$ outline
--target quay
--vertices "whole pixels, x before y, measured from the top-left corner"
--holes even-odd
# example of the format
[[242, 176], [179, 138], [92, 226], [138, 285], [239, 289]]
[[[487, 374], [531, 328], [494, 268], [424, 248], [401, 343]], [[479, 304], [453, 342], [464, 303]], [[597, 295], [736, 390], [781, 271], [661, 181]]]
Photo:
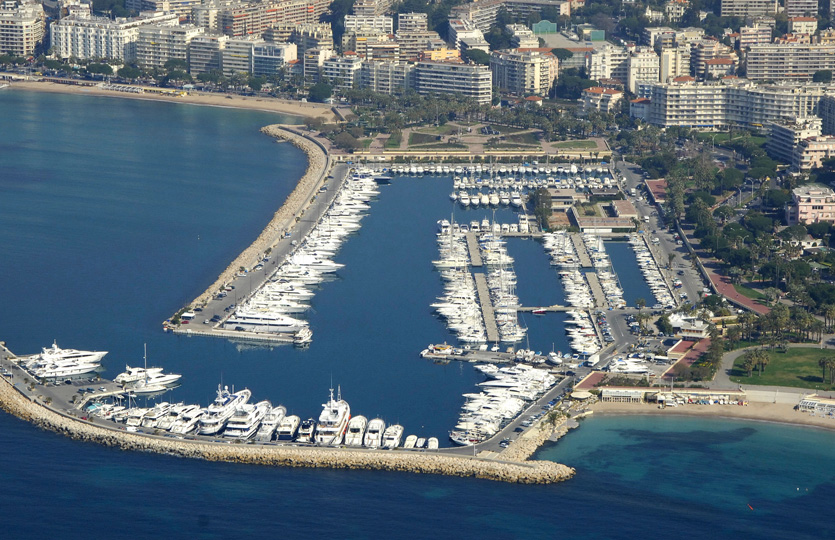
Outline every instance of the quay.
[[471, 232], [466, 233], [466, 238], [469, 255], [471, 263], [469, 264], [473, 267], [483, 267], [483, 261], [480, 252], [478, 241], [476, 237], [475, 233]]
[[582, 268], [592, 268], [593, 265], [580, 233], [572, 233], [570, 236], [578, 256], [580, 264]]
[[458, 361], [474, 363], [485, 363], [502, 364], [514, 362], [517, 359], [515, 353], [509, 352], [479, 350], [467, 349], [450, 349], [446, 352], [434, 351], [430, 348], [421, 353], [422, 358], [430, 359], [438, 363], [445, 363], [449, 361]]
[[577, 311], [578, 309], [577, 307], [556, 304], [549, 306], [541, 306], [537, 307], [523, 306], [517, 308], [516, 311], [519, 312], [532, 312], [537, 311], [554, 312], [558, 312]]
[[598, 276], [596, 272], [586, 272], [584, 275], [590, 287], [594, 300], [596, 308], [604, 309], [608, 306], [608, 302], [600, 284]]
[[[132, 433], [114, 422], [83, 416], [66, 400], [60, 398], [56, 390], [74, 390], [68, 385], [47, 386], [32, 381], [15, 361], [15, 355], [0, 341], [0, 365], [12, 374], [0, 380], [0, 409], [42, 428], [78, 440], [126, 450], [152, 452], [204, 460], [272, 466], [395, 471], [465, 477], [524, 484], [545, 484], [568, 480], [576, 473], [573, 468], [549, 461], [527, 460], [528, 455], [518, 458], [502, 456], [498, 458], [475, 456], [452, 449], [444, 451], [421, 451], [362, 449], [272, 444], [228, 444], [209, 438], [191, 436], [179, 437], [142, 432]], [[546, 437], [551, 433], [544, 429]]]
[[482, 273], [475, 273], [474, 275], [477, 291], [485, 325], [485, 328], [488, 342], [492, 342], [497, 343], [500, 339], [491, 298], [490, 299], [489, 290], [486, 279], [486, 275]]

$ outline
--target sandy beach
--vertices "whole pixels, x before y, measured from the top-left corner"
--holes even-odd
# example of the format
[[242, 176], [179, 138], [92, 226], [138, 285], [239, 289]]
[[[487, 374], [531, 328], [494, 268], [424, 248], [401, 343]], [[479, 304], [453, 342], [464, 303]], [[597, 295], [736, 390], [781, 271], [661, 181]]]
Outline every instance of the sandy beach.
[[709, 418], [731, 418], [779, 423], [810, 426], [831, 430], [835, 430], [835, 419], [813, 416], [811, 414], [794, 410], [793, 404], [751, 402], [748, 406], [720, 405], [690, 405], [661, 409], [656, 404], [648, 403], [639, 404], [598, 402], [589, 407], [597, 415], [636, 415], [699, 416]]
[[14, 80], [10, 82], [10, 89], [57, 93], [147, 100], [208, 106], [245, 109], [307, 117], [318, 117], [327, 122], [332, 122], [336, 120], [336, 116], [332, 110], [331, 105], [315, 103], [307, 103], [270, 98], [249, 97], [226, 94], [217, 94], [197, 92], [190, 92], [186, 95], [181, 95], [174, 96], [145, 93], [138, 94], [108, 90], [94, 86], [77, 86], [50, 82]]

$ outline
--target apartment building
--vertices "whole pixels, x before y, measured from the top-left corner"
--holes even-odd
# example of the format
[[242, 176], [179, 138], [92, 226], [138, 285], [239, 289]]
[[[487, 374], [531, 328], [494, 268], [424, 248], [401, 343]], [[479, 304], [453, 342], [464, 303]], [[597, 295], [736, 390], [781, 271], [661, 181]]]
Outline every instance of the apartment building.
[[598, 110], [607, 113], [612, 113], [617, 111], [623, 98], [624, 93], [619, 90], [608, 88], [596, 87], [592, 87], [583, 90], [582, 94], [583, 104], [583, 109], [586, 113], [591, 110]]
[[817, 18], [813, 17], [799, 16], [789, 18], [788, 25], [788, 32], [792, 34], [813, 34], [817, 31], [818, 23]]
[[466, 19], [474, 23], [475, 27], [486, 33], [492, 25], [496, 23], [498, 13], [503, 10], [517, 19], [523, 19], [533, 13], [540, 13], [543, 8], [556, 8], [561, 16], [571, 16], [571, 5], [569, 1], [551, 0], [479, 0], [452, 7], [450, 17], [460, 19]]
[[448, 35], [449, 43], [457, 49], [463, 52], [462, 44], [462, 40], [472, 39], [480, 42], [484, 42], [484, 36], [481, 30], [476, 27], [473, 22], [466, 19], [450, 19], [448, 23], [449, 24]]
[[225, 49], [226, 43], [230, 38], [223, 34], [216, 33], [212, 34], [208, 33], [204, 33], [191, 39], [188, 49], [188, 53], [189, 71], [192, 75], [196, 75], [216, 70], [222, 70], [222, 51]]
[[753, 24], [754, 25], [741, 27], [739, 33], [739, 49], [743, 51], [754, 45], [768, 44], [771, 43], [772, 33], [772, 27], [767, 25]]
[[194, 8], [200, 6], [202, 2], [201, 0], [125, 0], [125, 8], [131, 10], [138, 12], [148, 11], [167, 12], [173, 12], [177, 14], [181, 20], [187, 20], [191, 19], [192, 11]]
[[382, 16], [346, 15], [344, 18], [344, 28], [346, 32], [355, 31], [376, 32], [388, 34], [392, 34], [394, 30], [393, 21], [393, 17]]
[[818, 0], [785, 0], [785, 7], [784, 11], [789, 18], [800, 17], [804, 16], [809, 17], [815, 16], [818, 12]]
[[689, 75], [690, 71], [690, 50], [689, 46], [680, 46], [673, 48], [665, 48], [661, 50], [659, 61], [659, 82], [668, 82], [678, 77]]
[[675, 45], [676, 37], [676, 30], [669, 27], [648, 27], [643, 30], [641, 37], [641, 42], [645, 45], [653, 48], [659, 50], [663, 48], [672, 47]]
[[353, 12], [355, 15], [374, 16], [384, 15], [391, 7], [393, 3], [393, 0], [355, 0], [353, 7]]
[[118, 18], [114, 20], [104, 17], [98, 17], [91, 14], [88, 6], [79, 6], [72, 14], [50, 24], [51, 46], [60, 58], [74, 57], [79, 59], [104, 58], [131, 62], [136, 60], [136, 44], [141, 26], [156, 25], [175, 26], [179, 24], [179, 16], [173, 13], [154, 13], [146, 12], [135, 18]]
[[799, 143], [806, 138], [822, 135], [822, 120], [818, 117], [813, 117], [798, 118], [791, 120], [776, 121], [768, 123], [769, 133], [766, 149], [773, 158], [791, 164], [794, 156], [795, 150]]
[[415, 68], [414, 64], [382, 61], [382, 62], [375, 61], [369, 62], [362, 62], [360, 74], [360, 81], [361, 87], [377, 92], [391, 95], [400, 93], [409, 88], [414, 88], [414, 76]]
[[474, 100], [480, 104], [489, 104], [492, 99], [492, 78], [489, 66], [473, 64], [467, 64], [452, 62], [438, 62], [424, 61], [416, 63], [415, 72], [415, 82], [418, 93], [426, 95], [441, 94], [458, 94]]
[[792, 192], [792, 200], [786, 207], [786, 218], [789, 225], [800, 223], [807, 224], [824, 221], [835, 224], [835, 193], [829, 187], [811, 184], [794, 188]]
[[303, 57], [301, 59], [303, 63], [303, 72], [305, 79], [314, 83], [319, 82], [325, 61], [336, 55], [333, 50], [314, 47], [304, 51]]
[[777, 10], [777, 0], [721, 0], [720, 16], [725, 17], [748, 17], [766, 15], [773, 15]]
[[690, 7], [690, 3], [689, 0], [668, 0], [664, 6], [665, 18], [669, 21], [675, 23], [679, 22]]
[[148, 25], [139, 29], [136, 45], [136, 62], [145, 69], [162, 68], [168, 60], [183, 60], [188, 66], [188, 51], [190, 43], [194, 38], [201, 35], [205, 32], [204, 28], [191, 25], [168, 26]]
[[19, 3], [13, 0], [5, 0], [0, 6], [0, 54], [7, 54], [20, 57], [25, 57], [33, 54], [37, 45], [43, 40], [45, 33], [45, 15], [42, 5], [38, 3], [26, 1]]
[[729, 47], [713, 39], [704, 39], [691, 42], [691, 57], [690, 61], [691, 73], [694, 77], [705, 79], [708, 75], [708, 61], [721, 58], [732, 60], [735, 67], [738, 62], [738, 58], [735, 52]]
[[628, 82], [628, 66], [629, 54], [625, 47], [619, 47], [609, 44], [607, 44], [602, 47], [585, 53], [585, 65], [589, 78], [593, 80], [608, 79], [616, 79], [624, 83]]
[[699, 83], [690, 77], [682, 77], [671, 82], [648, 85], [639, 85], [639, 95], [650, 100], [646, 115], [647, 122], [663, 127], [682, 126], [694, 128], [719, 129], [734, 126], [761, 128], [771, 122], [815, 115], [827, 88], [819, 84], [798, 84], [782, 83], [767, 85], [758, 85], [750, 81], [735, 78]]
[[297, 60], [297, 46], [292, 43], [274, 43], [261, 42], [253, 44], [252, 55], [252, 74], [256, 76], [270, 76], [278, 74], [285, 68], [293, 62]]
[[295, 24], [289, 40], [297, 44], [299, 57], [303, 57], [305, 51], [309, 49], [316, 48], [323, 50], [334, 50], [334, 45], [332, 29], [330, 24], [322, 23], [310, 24]]
[[400, 13], [398, 16], [398, 32], [422, 32], [428, 30], [428, 15], [425, 13]]
[[331, 85], [342, 88], [352, 88], [360, 83], [360, 72], [363, 61], [356, 53], [346, 51], [345, 55], [332, 57], [324, 61], [322, 68], [322, 74], [328, 81]]
[[241, 73], [249, 74], [252, 73], [253, 53], [255, 46], [265, 44], [264, 40], [255, 37], [251, 38], [231, 38], [227, 40], [224, 48], [221, 52], [223, 74], [228, 77]]
[[660, 81], [660, 66], [659, 57], [653, 49], [649, 47], [640, 47], [630, 52], [627, 61], [627, 83], [630, 92], [636, 93], [638, 84], [641, 83], [655, 83]]
[[791, 80], [806, 81], [811, 80], [815, 72], [822, 70], [835, 70], [835, 44], [772, 44], [752, 46], [747, 55], [747, 77], [752, 80]]
[[507, 30], [511, 33], [511, 48], [534, 48], [539, 47], [539, 43], [538, 38], [534, 35], [532, 31], [522, 24], [511, 24], [506, 26]]
[[395, 33], [395, 40], [399, 46], [400, 50], [400, 58], [404, 60], [412, 60], [418, 58], [421, 53], [432, 50], [447, 49], [448, 45], [444, 40], [442, 40], [437, 32], [426, 30], [399, 30]]
[[558, 60], [551, 52], [508, 50], [504, 51], [494, 51], [490, 58], [490, 69], [492, 73], [493, 83], [500, 91], [519, 96], [535, 95], [547, 96], [558, 73]]
[[[835, 136], [827, 135], [822, 135], [805, 139], [799, 143], [795, 150], [792, 168], [798, 171], [808, 171], [815, 168], [821, 167], [823, 162], [835, 157]], [[814, 221], [826, 221], [835, 220], [835, 215], [827, 204], [820, 209], [820, 205], [805, 206], [812, 212], [804, 214], [803, 210], [804, 206], [802, 204], [797, 214], [800, 221], [805, 217]]]
[[282, 24], [304, 24], [317, 23], [322, 15], [326, 13], [329, 3], [325, 0], [271, 0], [260, 2], [243, 2], [235, 0], [208, 0], [192, 9], [192, 18], [195, 24], [206, 28], [211, 31], [223, 33], [232, 37], [260, 36], [269, 28]]

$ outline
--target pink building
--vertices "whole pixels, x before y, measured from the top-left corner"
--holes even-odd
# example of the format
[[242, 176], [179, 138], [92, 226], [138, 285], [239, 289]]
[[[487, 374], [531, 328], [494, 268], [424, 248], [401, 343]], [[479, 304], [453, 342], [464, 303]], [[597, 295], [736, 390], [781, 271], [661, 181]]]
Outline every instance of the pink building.
[[816, 185], [806, 185], [794, 189], [792, 193], [792, 201], [787, 205], [786, 212], [787, 221], [789, 225], [800, 223], [807, 224], [824, 221], [835, 224], [835, 191], [826, 186]]

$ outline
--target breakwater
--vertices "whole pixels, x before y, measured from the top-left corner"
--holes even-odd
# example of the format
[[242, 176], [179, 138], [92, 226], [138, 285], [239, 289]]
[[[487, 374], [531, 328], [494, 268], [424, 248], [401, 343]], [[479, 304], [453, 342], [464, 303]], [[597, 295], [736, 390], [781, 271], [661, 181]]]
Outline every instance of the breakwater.
[[441, 453], [367, 450], [238, 444], [210, 443], [131, 433], [104, 427], [60, 413], [38, 402], [37, 398], [29, 399], [20, 392], [6, 379], [0, 385], [0, 409], [45, 429], [79, 440], [127, 450], [152, 452], [207, 460], [273, 466], [394, 471], [466, 477], [525, 484], [545, 484], [567, 480], [574, 475], [574, 468], [548, 461], [513, 461], [504, 456], [499, 460], [476, 458]]
[[235, 258], [208, 289], [192, 302], [192, 306], [203, 306], [216, 295], [219, 290], [233, 279], [242, 267], [251, 269], [261, 260], [268, 249], [272, 249], [304, 214], [307, 208], [313, 201], [313, 197], [326, 178], [331, 162], [326, 150], [319, 144], [287, 126], [272, 125], [261, 128], [262, 133], [291, 143], [305, 153], [308, 161], [307, 169], [296, 186], [255, 241]]

